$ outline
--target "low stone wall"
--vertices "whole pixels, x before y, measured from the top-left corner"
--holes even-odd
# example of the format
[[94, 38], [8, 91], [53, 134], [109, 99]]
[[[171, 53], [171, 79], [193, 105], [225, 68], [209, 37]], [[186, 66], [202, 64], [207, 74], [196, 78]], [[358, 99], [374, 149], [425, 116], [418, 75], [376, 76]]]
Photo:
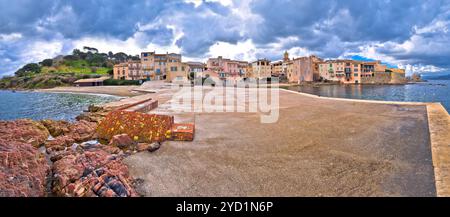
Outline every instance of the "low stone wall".
[[386, 84], [391, 82], [391, 73], [389, 72], [375, 72], [373, 77], [361, 77], [361, 83], [366, 84]]
[[430, 134], [432, 154], [435, 177], [437, 196], [444, 197], [449, 197], [450, 195], [450, 128], [450, 117], [444, 107], [439, 103], [435, 103], [427, 105], [428, 121]]
[[400, 73], [392, 72], [391, 75], [391, 83], [396, 83], [394, 84], [401, 83], [405, 83], [406, 81], [405, 75], [404, 73]]

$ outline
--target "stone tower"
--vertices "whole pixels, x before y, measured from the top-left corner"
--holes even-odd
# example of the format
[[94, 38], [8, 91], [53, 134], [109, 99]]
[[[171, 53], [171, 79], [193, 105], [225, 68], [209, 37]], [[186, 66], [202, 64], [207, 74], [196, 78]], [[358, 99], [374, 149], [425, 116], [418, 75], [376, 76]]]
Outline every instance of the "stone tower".
[[287, 62], [288, 60], [289, 62], [289, 53], [286, 51], [285, 50], [283, 61]]

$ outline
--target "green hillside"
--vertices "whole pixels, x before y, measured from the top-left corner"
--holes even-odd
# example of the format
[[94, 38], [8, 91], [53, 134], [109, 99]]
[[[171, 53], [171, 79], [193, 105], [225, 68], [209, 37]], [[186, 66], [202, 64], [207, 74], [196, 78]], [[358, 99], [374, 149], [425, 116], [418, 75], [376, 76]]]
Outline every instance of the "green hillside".
[[139, 59], [139, 56], [131, 56], [121, 52], [115, 54], [111, 52], [107, 53], [98, 53], [97, 49], [88, 47], [84, 47], [83, 51], [76, 49], [69, 55], [56, 57], [52, 59], [46, 59], [38, 63], [28, 63], [16, 71], [14, 76], [5, 77], [0, 80], [0, 89], [26, 89], [47, 88], [51, 88], [59, 86], [67, 86], [72, 85], [74, 81], [84, 78], [94, 78], [113, 74], [113, 68], [114, 64], [124, 62], [130, 59]]

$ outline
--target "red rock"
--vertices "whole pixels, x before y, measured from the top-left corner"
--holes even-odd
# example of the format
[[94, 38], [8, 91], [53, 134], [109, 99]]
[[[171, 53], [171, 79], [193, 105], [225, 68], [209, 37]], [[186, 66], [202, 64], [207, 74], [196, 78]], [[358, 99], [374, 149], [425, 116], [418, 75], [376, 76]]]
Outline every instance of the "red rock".
[[53, 137], [57, 137], [61, 135], [69, 133], [70, 131], [69, 129], [70, 123], [66, 121], [45, 120], [44, 120], [40, 121], [48, 130]]
[[150, 144], [148, 143], [141, 143], [137, 144], [136, 149], [136, 151], [140, 152], [145, 151], [153, 152], [159, 149], [160, 148], [160, 144], [159, 142], [155, 142]]
[[49, 140], [45, 142], [45, 147], [47, 148], [47, 152], [49, 153], [51, 152], [64, 150], [65, 148], [73, 145], [76, 141], [69, 135], [65, 135], [54, 138], [53, 140]]
[[84, 112], [75, 118], [79, 121], [84, 120], [90, 122], [100, 123], [103, 118], [108, 114], [110, 110], [115, 109], [113, 108], [107, 108], [96, 106], [94, 106], [90, 105], [87, 112]]
[[126, 134], [119, 134], [121, 135], [117, 135], [113, 136], [109, 144], [111, 146], [115, 146], [121, 148], [121, 149], [130, 148], [135, 145], [135, 141], [134, 141]]
[[[131, 178], [128, 172], [128, 167], [119, 159], [118, 159], [102, 149], [102, 144], [97, 148], [88, 150], [81, 153], [73, 153], [63, 157], [54, 163], [52, 168], [54, 173], [53, 192], [60, 196], [88, 197], [95, 196], [105, 197], [108, 196], [137, 196], [137, 194], [131, 185]], [[72, 186], [72, 183], [75, 188], [67, 186]]]
[[195, 132], [195, 125], [192, 123], [184, 123], [182, 124], [173, 124], [171, 131], [171, 139], [175, 141], [193, 141]]
[[3, 139], [0, 139], [0, 197], [41, 197], [46, 195], [45, 189], [47, 175], [49, 171], [49, 167], [44, 156], [38, 151], [38, 149], [29, 144], [17, 141], [7, 141]]
[[77, 142], [83, 142], [87, 141], [92, 140], [96, 132], [97, 124], [94, 122], [90, 122], [82, 120], [74, 123], [69, 126], [70, 136]]
[[138, 145], [137, 143], [136, 149], [139, 153], [140, 152], [148, 150], [150, 148], [150, 144], [146, 143], [139, 143]]
[[49, 133], [45, 126], [38, 122], [26, 119], [20, 119], [22, 120], [10, 121], [0, 121], [0, 139], [6, 141], [14, 141], [26, 143], [33, 145], [34, 147], [38, 147], [44, 143], [48, 138], [50, 134]]
[[116, 147], [107, 145], [103, 145], [102, 147], [101, 145], [101, 149], [109, 153], [110, 154], [119, 154], [121, 151], [121, 149]]
[[[46, 120], [44, 123], [54, 135], [61, 134], [52, 140], [45, 141], [45, 147], [47, 148], [47, 152], [50, 153], [55, 151], [59, 151], [63, 150], [67, 147], [71, 146], [75, 143], [85, 142], [91, 140], [95, 138], [95, 131], [97, 124], [92, 122], [83, 121], [79, 121], [74, 123], [68, 123], [64, 122], [52, 121]], [[57, 127], [63, 127], [58, 129]]]

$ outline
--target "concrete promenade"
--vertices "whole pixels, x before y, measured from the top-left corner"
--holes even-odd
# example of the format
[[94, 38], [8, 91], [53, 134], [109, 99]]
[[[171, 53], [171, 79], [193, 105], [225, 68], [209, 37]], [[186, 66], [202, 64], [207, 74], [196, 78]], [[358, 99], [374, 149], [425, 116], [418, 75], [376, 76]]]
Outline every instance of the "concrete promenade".
[[259, 113], [188, 113], [170, 109], [169, 103], [172, 93], [169, 89], [161, 92], [145, 94], [157, 99], [161, 98], [160, 107], [151, 113], [173, 114], [177, 122], [196, 122], [196, 133], [194, 142], [165, 142], [157, 152], [136, 154], [125, 160], [130, 168], [132, 176], [143, 180], [137, 189], [146, 196], [429, 196], [444, 195], [449, 192], [444, 190], [448, 185], [448, 169], [439, 166], [447, 166], [447, 160], [436, 160], [447, 156], [431, 150], [432, 146], [446, 148], [444, 135], [448, 136], [448, 122], [439, 121], [438, 125], [428, 124], [445, 117], [440, 108], [428, 107], [436, 104], [416, 103], [387, 103], [323, 98], [288, 91], [280, 90], [280, 114], [278, 122], [271, 124], [261, 124]]

